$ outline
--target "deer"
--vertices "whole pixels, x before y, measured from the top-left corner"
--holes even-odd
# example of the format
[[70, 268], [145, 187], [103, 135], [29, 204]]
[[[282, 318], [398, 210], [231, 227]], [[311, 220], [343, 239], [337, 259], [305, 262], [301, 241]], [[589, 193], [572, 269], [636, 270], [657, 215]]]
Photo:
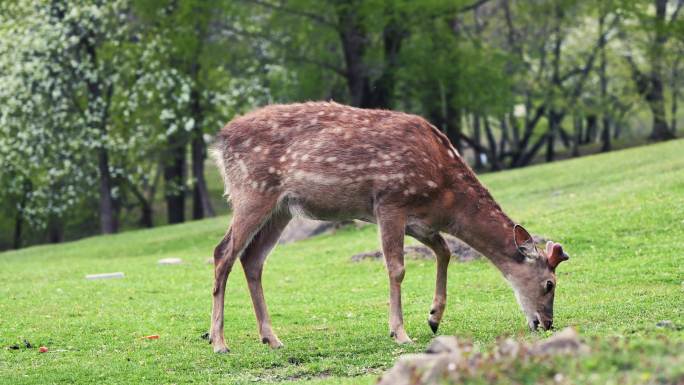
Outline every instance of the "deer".
[[389, 335], [398, 343], [412, 343], [404, 328], [401, 297], [401, 285], [405, 275], [403, 247], [406, 234], [431, 248], [436, 257], [436, 284], [428, 319], [429, 326], [435, 334], [445, 311], [447, 274], [451, 253], [440, 231], [456, 236], [487, 257], [508, 281], [531, 330], [552, 328], [557, 265], [569, 258], [560, 244], [549, 241], [544, 248], [538, 248], [529, 232], [506, 215], [445, 135], [426, 120], [416, 115], [388, 110], [361, 109], [332, 102], [309, 102], [293, 104], [273, 104], [235, 118], [219, 131], [210, 149], [223, 178], [226, 196], [232, 204], [233, 213], [230, 227], [214, 250], [214, 272], [213, 303], [209, 339], [215, 353], [229, 352], [224, 337], [224, 298], [228, 276], [235, 261], [239, 258], [245, 274], [262, 343], [276, 349], [283, 346], [272, 327], [261, 282], [264, 263], [290, 219], [297, 215], [323, 220], [358, 220], [378, 224], [382, 251], [389, 278]]

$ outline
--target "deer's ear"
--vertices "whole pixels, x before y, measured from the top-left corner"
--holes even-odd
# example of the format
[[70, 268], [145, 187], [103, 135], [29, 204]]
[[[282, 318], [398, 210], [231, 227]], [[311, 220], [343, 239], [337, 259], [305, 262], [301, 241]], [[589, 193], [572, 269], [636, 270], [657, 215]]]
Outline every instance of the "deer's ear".
[[520, 225], [515, 224], [514, 229], [514, 240], [516, 247], [520, 248], [527, 243], [533, 243], [532, 237], [527, 230], [526, 230]]
[[548, 264], [551, 269], [555, 269], [560, 263], [569, 259], [569, 257], [563, 250], [562, 246], [557, 243], [553, 243], [549, 252], [549, 246], [547, 242], [547, 252]]

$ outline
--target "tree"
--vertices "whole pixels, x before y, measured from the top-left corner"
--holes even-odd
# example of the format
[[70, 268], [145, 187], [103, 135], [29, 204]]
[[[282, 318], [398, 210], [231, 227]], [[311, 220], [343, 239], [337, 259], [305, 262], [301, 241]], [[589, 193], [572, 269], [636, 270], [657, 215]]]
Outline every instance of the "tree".
[[[664, 75], [665, 68], [664, 64], [667, 56], [666, 45], [671, 38], [680, 12], [684, 5], [684, 1], [678, 0], [674, 6], [672, 12], [668, 16], [668, 0], [647, 0], [633, 3], [629, 3], [630, 9], [639, 21], [639, 25], [648, 37], [646, 44], [646, 60], [648, 64], [648, 70], [642, 70], [633, 54], [629, 52], [625, 57], [629, 64], [632, 71], [632, 75], [638, 91], [646, 102], [651, 112], [652, 118], [652, 130], [649, 138], [653, 140], [666, 140], [675, 138], [674, 132], [668, 125], [665, 106]], [[649, 5], [655, 6], [655, 14], [650, 13]], [[624, 43], [629, 44], [626, 38]]]

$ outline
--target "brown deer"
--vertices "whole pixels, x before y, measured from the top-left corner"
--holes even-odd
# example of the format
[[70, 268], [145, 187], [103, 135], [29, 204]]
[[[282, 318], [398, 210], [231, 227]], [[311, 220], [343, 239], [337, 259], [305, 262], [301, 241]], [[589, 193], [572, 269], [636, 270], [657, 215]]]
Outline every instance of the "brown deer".
[[437, 268], [435, 293], [427, 322], [435, 333], [445, 310], [447, 269], [451, 254], [439, 231], [457, 236], [489, 258], [511, 284], [530, 327], [549, 329], [552, 325], [556, 265], [568, 258], [559, 244], [549, 242], [545, 250], [538, 250], [527, 231], [509, 219], [443, 134], [421, 117], [399, 112], [359, 109], [334, 103], [310, 102], [304, 104], [272, 105], [234, 119], [219, 132], [212, 149], [233, 206], [232, 225], [214, 251], [215, 273], [212, 320], [209, 336], [215, 352], [228, 352], [224, 337], [224, 296], [227, 278], [236, 259], [240, 258], [247, 280], [262, 342], [276, 348], [282, 345], [272, 328], [264, 297], [261, 280], [264, 261], [293, 215], [329, 220], [358, 219], [379, 224], [382, 247], [389, 276], [390, 298], [389, 327], [391, 336], [399, 343], [412, 342], [404, 329], [401, 303], [401, 284], [404, 277], [403, 242], [406, 233], [433, 249], [436, 256]]

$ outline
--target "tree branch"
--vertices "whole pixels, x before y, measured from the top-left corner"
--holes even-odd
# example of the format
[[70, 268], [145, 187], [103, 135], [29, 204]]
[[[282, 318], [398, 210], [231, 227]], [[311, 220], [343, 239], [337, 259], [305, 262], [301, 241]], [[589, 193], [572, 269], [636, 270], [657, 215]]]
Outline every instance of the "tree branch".
[[671, 16], [670, 21], [670, 23], [674, 22], [677, 18], [680, 11], [684, 5], [684, 0], [679, 0], [674, 11]]
[[491, 0], [479, 0], [471, 4], [462, 7], [457, 11], [460, 13], [464, 13], [478, 8], [486, 3], [490, 1]]
[[238, 0], [244, 3], [251, 3], [262, 7], [281, 12], [287, 13], [292, 15], [304, 17], [321, 25], [336, 29], [337, 29], [337, 24], [326, 19], [315, 13], [300, 10], [289, 8], [279, 5], [274, 4], [267, 1], [259, 0]]
[[265, 34], [250, 32], [233, 28], [228, 26], [224, 26], [223, 29], [240, 36], [252, 39], [259, 39], [267, 41], [270, 43], [283, 49], [285, 53], [284, 57], [286, 61], [313, 64], [332, 71], [343, 77], [347, 77], [347, 71], [343, 68], [337, 66], [331, 63], [297, 54], [291, 46], [284, 42], [276, 40], [271, 36]]

